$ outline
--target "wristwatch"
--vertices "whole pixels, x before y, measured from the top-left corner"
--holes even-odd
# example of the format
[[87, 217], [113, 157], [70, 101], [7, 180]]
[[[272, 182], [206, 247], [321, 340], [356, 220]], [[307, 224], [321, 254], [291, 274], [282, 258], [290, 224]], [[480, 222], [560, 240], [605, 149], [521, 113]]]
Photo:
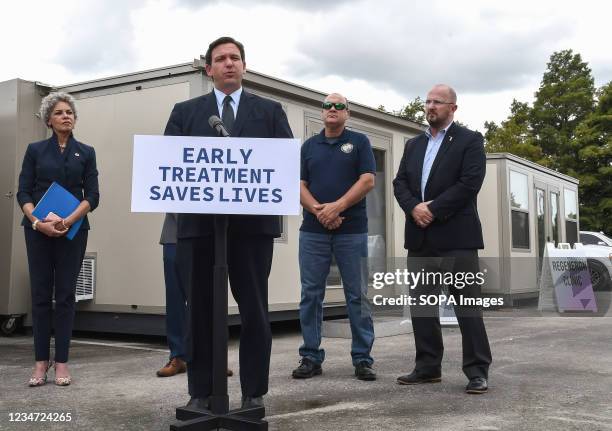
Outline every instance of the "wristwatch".
[[37, 224], [38, 224], [40, 220], [38, 219], [34, 221], [31, 226], [34, 231], [38, 230], [37, 229]]

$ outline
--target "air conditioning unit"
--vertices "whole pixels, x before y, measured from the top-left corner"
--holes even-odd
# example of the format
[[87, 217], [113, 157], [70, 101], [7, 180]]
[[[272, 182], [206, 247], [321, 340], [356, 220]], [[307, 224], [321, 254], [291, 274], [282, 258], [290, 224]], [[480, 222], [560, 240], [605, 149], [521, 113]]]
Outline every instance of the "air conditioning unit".
[[86, 255], [83, 260], [80, 272], [77, 279], [76, 288], [76, 301], [89, 300], [93, 299], [95, 288], [95, 278], [96, 256]]

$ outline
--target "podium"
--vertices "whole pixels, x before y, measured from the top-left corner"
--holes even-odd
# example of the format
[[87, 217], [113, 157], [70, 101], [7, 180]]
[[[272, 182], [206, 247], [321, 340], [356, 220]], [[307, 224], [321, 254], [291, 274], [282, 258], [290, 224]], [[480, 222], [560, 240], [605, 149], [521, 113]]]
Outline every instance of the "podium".
[[[223, 429], [239, 431], [268, 430], [264, 407], [254, 407], [230, 411], [227, 387], [227, 342], [228, 276], [227, 253], [229, 214], [298, 215], [300, 207], [299, 194], [300, 141], [296, 138], [231, 138], [223, 129], [219, 137], [134, 135], [131, 212], [214, 214], [214, 261], [213, 272], [212, 387], [209, 399], [209, 410], [182, 407], [176, 409], [176, 421], [170, 425], [170, 430], [208, 430]], [[220, 119], [212, 116], [208, 123], [219, 132]], [[222, 169], [223, 175], [214, 176]]]

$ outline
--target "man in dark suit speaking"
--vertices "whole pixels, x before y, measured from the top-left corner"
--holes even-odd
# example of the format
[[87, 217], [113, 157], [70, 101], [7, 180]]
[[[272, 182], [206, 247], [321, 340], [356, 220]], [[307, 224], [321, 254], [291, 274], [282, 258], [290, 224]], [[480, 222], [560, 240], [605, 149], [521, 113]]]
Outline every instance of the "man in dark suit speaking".
[[[273, 238], [281, 236], [279, 216], [231, 215], [229, 219], [227, 253], [228, 271], [232, 293], [238, 305], [241, 317], [240, 358], [240, 375], [243, 407], [263, 406], [262, 396], [267, 393], [272, 336], [268, 316], [268, 281], [273, 255]], [[213, 79], [214, 88], [211, 93], [175, 105], [163, 134], [175, 136], [217, 136], [217, 132], [208, 124], [209, 116], [216, 115], [222, 119], [231, 136], [261, 138], [293, 138], [287, 118], [279, 103], [243, 91], [242, 81], [246, 68], [244, 46], [231, 37], [221, 37], [210, 44], [205, 56], [206, 74]], [[179, 214], [177, 225], [177, 262], [181, 279], [188, 292], [188, 385], [190, 397], [189, 407], [208, 409], [212, 385], [212, 308], [214, 249], [214, 216], [210, 214]]]
[[[457, 99], [455, 91], [447, 85], [436, 85], [428, 94], [425, 104], [426, 118], [430, 126], [424, 133], [407, 142], [397, 175], [393, 182], [395, 197], [406, 215], [405, 232], [405, 247], [408, 251], [408, 268], [411, 272], [460, 274], [478, 273], [478, 249], [484, 248], [482, 231], [477, 209], [477, 195], [485, 178], [486, 160], [482, 135], [453, 122]], [[481, 308], [471, 304], [480, 296], [480, 286], [476, 283], [465, 286], [456, 283], [448, 288], [458, 303], [454, 308], [462, 334], [463, 354], [463, 370], [469, 380], [466, 393], [483, 393], [487, 391], [488, 369], [492, 359]], [[399, 384], [415, 384], [441, 381], [441, 365], [443, 350], [438, 305], [419, 302], [422, 298], [439, 293], [439, 286], [434, 282], [412, 286], [410, 294], [415, 300], [410, 309], [415, 341], [416, 355], [414, 372], [397, 378]]]

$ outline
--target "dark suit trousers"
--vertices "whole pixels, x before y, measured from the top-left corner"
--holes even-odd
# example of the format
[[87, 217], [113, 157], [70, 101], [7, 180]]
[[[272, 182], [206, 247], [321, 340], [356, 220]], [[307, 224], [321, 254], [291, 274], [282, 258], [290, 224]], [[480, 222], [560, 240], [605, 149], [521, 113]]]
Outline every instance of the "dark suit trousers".
[[[51, 330], [53, 322], [55, 331], [55, 361], [61, 363], [68, 362], [70, 340], [74, 323], [76, 283], [86, 249], [88, 230], [80, 230], [71, 241], [64, 237], [52, 238], [31, 229], [24, 229], [30, 276], [32, 304], [32, 319], [36, 361], [44, 361], [49, 360]], [[53, 314], [53, 305], [52, 300], [55, 289], [55, 309]]]
[[[232, 235], [230, 231], [228, 235], [228, 266], [230, 285], [234, 297], [238, 305], [241, 319], [240, 350], [239, 356], [242, 393], [246, 396], [256, 397], [267, 394], [272, 337], [268, 314], [268, 278], [271, 268], [273, 252], [273, 236]], [[212, 332], [214, 323], [212, 317], [214, 249], [214, 235], [203, 237], [179, 239], [177, 243], [177, 260], [180, 278], [187, 291], [188, 317], [187, 353], [189, 394], [193, 397], [205, 397], [211, 394], [212, 386], [212, 351], [219, 346], [212, 346]]]
[[[489, 343], [482, 316], [482, 309], [478, 306], [459, 305], [460, 296], [475, 298], [480, 297], [480, 286], [472, 285], [459, 289], [454, 286], [449, 286], [449, 293], [456, 298], [457, 304], [453, 306], [462, 335], [463, 357], [463, 371], [468, 378], [479, 377], [488, 378], [488, 370], [492, 360]], [[415, 304], [410, 307], [416, 351], [415, 369], [420, 373], [431, 375], [440, 375], [443, 352], [443, 344], [438, 305], [423, 305]], [[477, 249], [437, 250], [426, 243], [422, 249], [408, 252], [408, 270], [415, 272], [440, 272], [444, 273], [471, 272], [475, 273], [479, 271]], [[420, 284], [414, 289], [410, 291], [410, 295], [416, 297], [418, 302], [420, 295], [440, 295], [440, 286]]]

